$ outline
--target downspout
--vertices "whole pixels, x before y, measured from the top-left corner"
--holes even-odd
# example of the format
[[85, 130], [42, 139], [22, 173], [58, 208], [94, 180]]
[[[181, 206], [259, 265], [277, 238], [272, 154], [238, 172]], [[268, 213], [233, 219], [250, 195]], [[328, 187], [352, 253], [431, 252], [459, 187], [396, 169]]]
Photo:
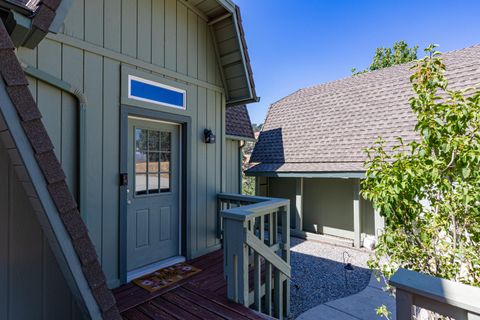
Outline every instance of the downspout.
[[239, 164], [240, 168], [239, 173], [239, 193], [242, 194], [243, 184], [242, 182], [243, 178], [243, 150], [242, 150], [246, 144], [246, 142], [245, 140], [241, 140], [240, 142], [239, 149]]
[[79, 169], [79, 209], [82, 218], [86, 221], [86, 212], [85, 208], [86, 192], [86, 121], [87, 99], [83, 92], [69, 83], [54, 76], [48, 73], [33, 67], [19, 60], [25, 73], [25, 74], [48, 84], [62, 91], [69, 93], [77, 99], [79, 111], [79, 127], [78, 131], [79, 141], [78, 155]]

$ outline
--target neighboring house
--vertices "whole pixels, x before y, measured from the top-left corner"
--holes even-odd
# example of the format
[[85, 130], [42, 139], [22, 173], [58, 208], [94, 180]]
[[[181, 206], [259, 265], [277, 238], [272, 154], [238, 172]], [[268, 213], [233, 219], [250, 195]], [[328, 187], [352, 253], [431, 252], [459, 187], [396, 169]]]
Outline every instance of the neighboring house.
[[227, 125], [226, 130], [226, 157], [228, 182], [226, 188], [226, 192], [235, 193], [242, 193], [242, 175], [243, 153], [242, 151], [247, 142], [255, 141], [255, 138], [248, 111], [245, 105], [238, 106], [227, 108], [226, 117], [226, 121]]
[[[416, 120], [408, 101], [413, 94], [409, 78], [413, 71], [409, 69], [412, 63], [383, 69], [299, 90], [271, 105], [262, 131], [251, 158], [253, 166], [246, 174], [257, 177], [257, 195], [287, 198], [291, 200], [291, 216], [292, 234], [328, 240], [335, 239], [351, 245], [360, 246], [367, 235], [376, 235], [382, 227], [382, 219], [374, 210], [372, 204], [360, 197], [360, 181], [365, 175], [364, 162], [366, 158], [365, 148], [372, 146], [379, 136], [384, 138], [388, 147], [396, 143], [395, 137], [401, 137], [407, 142], [415, 138], [414, 128]], [[451, 89], [480, 84], [480, 45], [443, 54]]]
[[238, 8], [229, 0], [0, 0], [0, 175], [2, 179], [0, 190], [0, 319], [121, 319], [111, 290], [137, 276], [168, 264], [204, 255], [221, 247], [217, 229], [217, 192], [239, 192], [239, 164], [227, 159], [239, 159], [240, 140], [252, 139], [251, 127], [245, 107], [234, 108], [257, 100]]

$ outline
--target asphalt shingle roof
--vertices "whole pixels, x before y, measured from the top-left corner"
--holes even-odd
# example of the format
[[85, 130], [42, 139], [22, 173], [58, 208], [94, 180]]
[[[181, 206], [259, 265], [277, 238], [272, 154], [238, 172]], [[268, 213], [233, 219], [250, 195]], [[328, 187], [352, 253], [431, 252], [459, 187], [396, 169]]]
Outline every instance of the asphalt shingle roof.
[[[417, 137], [413, 129], [417, 119], [411, 110], [408, 100], [413, 94], [409, 78], [412, 73], [411, 63], [383, 69], [299, 90], [271, 105], [264, 126], [252, 155], [251, 163], [257, 163], [248, 172], [359, 172], [364, 171], [363, 164], [366, 158], [364, 149], [372, 145], [380, 135], [387, 141], [387, 146], [395, 143], [395, 137], [401, 137], [408, 142]], [[463, 87], [480, 85], [480, 44], [471, 47], [446, 53], [442, 55], [447, 67], [447, 74], [451, 89]]]
[[228, 107], [226, 113], [226, 134], [229, 135], [239, 137], [254, 139], [254, 135], [248, 111], [245, 105], [240, 105], [238, 106]]

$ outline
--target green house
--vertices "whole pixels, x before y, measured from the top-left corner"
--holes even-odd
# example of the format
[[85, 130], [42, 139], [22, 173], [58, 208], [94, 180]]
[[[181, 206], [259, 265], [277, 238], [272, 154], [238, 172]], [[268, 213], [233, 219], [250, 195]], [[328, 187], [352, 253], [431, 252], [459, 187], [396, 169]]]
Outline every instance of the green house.
[[254, 137], [245, 104], [258, 101], [256, 94], [238, 6], [227, 0], [1, 0], [0, 5], [0, 189], [0, 319], [120, 319], [119, 310], [110, 290], [119, 287], [132, 279], [166, 266], [200, 257], [220, 249], [222, 236], [217, 195], [221, 193], [241, 193], [241, 145]]
[[[360, 183], [365, 174], [366, 148], [372, 146], [379, 137], [384, 138], [387, 149], [397, 143], [396, 137], [401, 137], [406, 142], [416, 138], [414, 131], [416, 119], [407, 100], [413, 95], [409, 78], [412, 73], [411, 63], [378, 70], [299, 90], [271, 105], [257, 143], [251, 157], [252, 166], [246, 174], [257, 177], [257, 195], [290, 199], [292, 234], [309, 239], [338, 243], [349, 246], [374, 246], [375, 238], [383, 228], [383, 219], [370, 202], [363, 199], [360, 194]], [[479, 83], [480, 75], [478, 60], [480, 49], [479, 45], [442, 54], [447, 67], [447, 76], [453, 87], [468, 87]]]

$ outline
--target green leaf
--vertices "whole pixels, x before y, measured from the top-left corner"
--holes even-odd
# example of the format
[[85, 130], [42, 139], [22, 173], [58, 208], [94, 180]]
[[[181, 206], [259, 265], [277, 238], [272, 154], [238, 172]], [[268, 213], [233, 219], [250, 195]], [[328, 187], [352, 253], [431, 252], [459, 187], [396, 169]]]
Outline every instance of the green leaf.
[[465, 179], [469, 177], [471, 172], [470, 168], [466, 167], [462, 169], [462, 175], [464, 179], [465, 177]]

